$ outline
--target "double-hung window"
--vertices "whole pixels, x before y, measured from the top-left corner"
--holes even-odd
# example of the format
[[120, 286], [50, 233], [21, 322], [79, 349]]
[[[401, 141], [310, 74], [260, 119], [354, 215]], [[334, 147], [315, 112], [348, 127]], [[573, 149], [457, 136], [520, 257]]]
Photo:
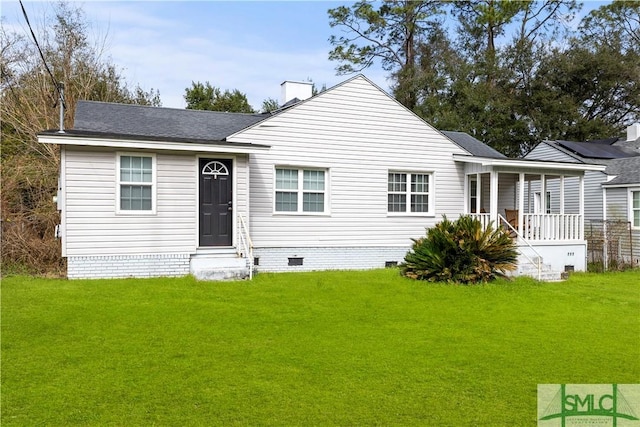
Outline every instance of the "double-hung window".
[[151, 155], [139, 155], [119, 154], [117, 160], [117, 176], [118, 180], [117, 187], [118, 190], [117, 211], [121, 213], [137, 213], [150, 214], [155, 213], [155, 199], [154, 195], [155, 169], [155, 156]]
[[630, 218], [633, 228], [640, 228], [640, 191], [630, 191], [631, 201], [631, 218]]
[[275, 212], [304, 213], [324, 213], [327, 211], [326, 170], [316, 169], [303, 169], [284, 167], [277, 167], [275, 170]]
[[478, 191], [478, 181], [476, 177], [470, 177], [469, 182], [469, 212], [473, 213], [477, 213]]
[[[541, 192], [537, 191], [534, 195], [535, 199], [534, 200], [534, 213], [542, 213], [542, 209], [541, 205], [542, 201], [541, 197]], [[545, 214], [551, 214], [552, 212], [551, 206], [552, 202], [551, 192], [547, 190], [545, 198]]]
[[429, 173], [390, 172], [388, 174], [388, 196], [387, 200], [389, 213], [411, 213], [429, 215], [433, 215], [433, 175]]

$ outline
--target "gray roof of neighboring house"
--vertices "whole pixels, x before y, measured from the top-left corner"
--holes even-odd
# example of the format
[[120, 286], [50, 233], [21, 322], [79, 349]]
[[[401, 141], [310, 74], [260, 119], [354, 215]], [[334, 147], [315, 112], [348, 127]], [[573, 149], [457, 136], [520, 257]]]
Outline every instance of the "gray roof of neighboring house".
[[223, 141], [228, 136], [263, 120], [270, 115], [219, 112], [155, 107], [90, 101], [79, 101], [76, 106], [74, 125], [73, 130], [78, 133], [97, 134], [104, 136], [138, 136], [148, 138], [172, 139], [184, 141], [192, 140], [205, 141]]
[[506, 156], [491, 147], [468, 134], [463, 132], [449, 131], [441, 131], [444, 135], [453, 141], [461, 147], [473, 155], [478, 157], [495, 158], [507, 158]]
[[634, 154], [640, 154], [640, 137], [635, 140], [625, 140], [623, 137], [616, 142], [612, 145], [622, 148], [625, 151]]
[[636, 184], [640, 184], [640, 156], [633, 157], [612, 160], [607, 167], [606, 172], [609, 175], [618, 175], [612, 180], [602, 185], [613, 185]]

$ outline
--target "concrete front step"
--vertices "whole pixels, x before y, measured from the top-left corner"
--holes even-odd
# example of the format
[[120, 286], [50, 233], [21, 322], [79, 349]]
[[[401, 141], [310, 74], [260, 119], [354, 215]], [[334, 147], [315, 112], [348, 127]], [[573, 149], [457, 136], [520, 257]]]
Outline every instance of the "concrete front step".
[[244, 279], [249, 277], [249, 270], [246, 259], [238, 256], [235, 252], [229, 253], [209, 253], [192, 255], [190, 262], [190, 273], [198, 280], [225, 280]]
[[[553, 271], [550, 265], [546, 264], [542, 264], [541, 268], [540, 277], [541, 281], [563, 281], [563, 276], [562, 272], [557, 271]], [[517, 271], [517, 276], [528, 276], [538, 280], [538, 270], [536, 266], [530, 264], [520, 265]]]
[[[563, 281], [562, 273], [558, 272], [548, 271], [550, 272], [540, 272], [540, 281], [549, 282], [556, 282]], [[525, 272], [517, 274], [520, 276], [526, 276], [531, 277], [538, 280], [538, 276], [537, 272]]]

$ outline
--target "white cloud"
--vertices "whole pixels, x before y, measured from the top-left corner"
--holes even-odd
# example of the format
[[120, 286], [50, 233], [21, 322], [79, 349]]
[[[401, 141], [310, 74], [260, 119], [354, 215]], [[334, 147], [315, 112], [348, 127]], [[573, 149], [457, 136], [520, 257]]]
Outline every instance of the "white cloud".
[[[110, 51], [113, 62], [121, 67], [128, 82], [141, 85], [146, 90], [153, 88], [159, 90], [164, 106], [183, 108], [185, 104], [183, 96], [186, 88], [191, 86], [192, 81], [206, 81], [223, 89], [238, 89], [246, 94], [251, 105], [259, 110], [265, 98], [278, 98], [280, 93], [279, 83], [287, 79], [302, 80], [312, 78], [318, 86], [333, 86], [349, 76], [335, 76], [335, 64], [328, 60], [329, 43], [324, 42], [322, 47], [300, 45], [294, 49], [283, 50], [276, 41], [248, 30], [239, 21], [235, 32], [226, 31], [215, 22], [205, 27], [189, 22], [189, 16], [176, 16], [170, 19], [157, 15], [162, 9], [162, 3], [155, 3], [133, 2], [129, 3], [100, 3], [98, 7], [84, 7], [97, 21], [110, 26]], [[366, 75], [387, 90], [387, 84], [380, 70], [373, 71]], [[328, 34], [320, 39], [326, 41]], [[289, 37], [297, 37], [294, 32]]]
[[[285, 80], [302, 80], [312, 78], [318, 88], [324, 85], [330, 87], [350, 77], [335, 75], [335, 64], [328, 60], [329, 45], [327, 39], [330, 33], [325, 15], [296, 17], [295, 13], [318, 5], [298, 3], [286, 8], [292, 15], [282, 21], [281, 16], [259, 16], [261, 11], [255, 11], [258, 3], [246, 3], [241, 10], [252, 14], [237, 18], [237, 22], [222, 22], [217, 19], [231, 9], [231, 3], [215, 2], [189, 2], [185, 3], [133, 1], [129, 2], [80, 2], [97, 41], [106, 39], [105, 51], [130, 85], [139, 85], [146, 90], [155, 89], [159, 91], [164, 106], [181, 108], [185, 106], [183, 94], [192, 81], [208, 82], [223, 89], [238, 89], [246, 94], [251, 105], [259, 109], [266, 98], [279, 98], [281, 82]], [[386, 91], [388, 85], [381, 70], [373, 69], [364, 73]], [[305, 32], [305, 25], [315, 25], [313, 33]]]

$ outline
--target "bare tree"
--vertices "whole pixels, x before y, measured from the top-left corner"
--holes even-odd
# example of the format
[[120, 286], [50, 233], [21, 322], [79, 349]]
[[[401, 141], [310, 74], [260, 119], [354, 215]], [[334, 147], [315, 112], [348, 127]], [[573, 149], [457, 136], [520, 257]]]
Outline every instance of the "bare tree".
[[0, 90], [2, 181], [2, 262], [3, 270], [16, 265], [26, 267], [27, 271], [40, 272], [61, 266], [60, 252], [53, 231], [59, 219], [52, 199], [57, 189], [59, 150], [57, 146], [37, 143], [37, 134], [43, 130], [57, 128], [59, 117], [56, 108], [59, 102], [56, 81], [65, 84], [65, 104], [64, 127], [71, 127], [77, 99], [160, 105], [160, 99], [157, 91], [146, 92], [138, 87], [130, 90], [116, 68], [105, 56], [105, 40], [92, 42], [88, 35], [88, 24], [81, 8], [65, 3], [58, 3], [55, 8], [55, 16], [43, 16], [41, 28], [32, 28], [37, 40], [37, 46], [28, 30], [25, 34], [7, 31], [4, 25], [0, 30]]

